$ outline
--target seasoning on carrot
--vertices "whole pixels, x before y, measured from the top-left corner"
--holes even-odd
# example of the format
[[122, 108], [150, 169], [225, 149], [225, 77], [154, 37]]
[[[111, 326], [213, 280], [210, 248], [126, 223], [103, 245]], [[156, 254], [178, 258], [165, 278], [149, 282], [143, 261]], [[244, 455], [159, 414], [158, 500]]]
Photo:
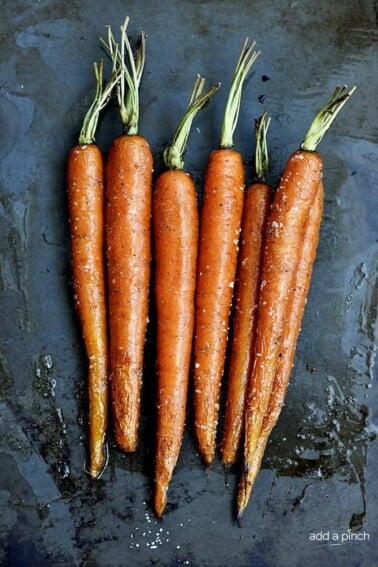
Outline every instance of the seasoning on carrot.
[[173, 138], [173, 143], [164, 151], [164, 160], [167, 170], [158, 177], [153, 196], [153, 232], [155, 271], [155, 294], [157, 321], [157, 367], [158, 379], [156, 463], [155, 470], [155, 493], [154, 504], [157, 515], [161, 517], [166, 506], [168, 486], [179, 454], [184, 429], [193, 334], [194, 316], [194, 303], [198, 238], [198, 214], [195, 185], [191, 177], [183, 170], [184, 164], [182, 158], [193, 119], [219, 87], [219, 85], [210, 89], [205, 95], [201, 96], [205, 80], [198, 76], [195, 82], [187, 110], [179, 124]]
[[[117, 94], [124, 134], [114, 139], [110, 149], [106, 166], [106, 248], [108, 275], [108, 290], [110, 345], [110, 370], [112, 403], [116, 443], [125, 451], [134, 452], [137, 446], [144, 347], [148, 313], [148, 297], [150, 277], [150, 226], [153, 160], [150, 148], [146, 140], [138, 134], [139, 112], [139, 87], [145, 62], [145, 35], [141, 33], [135, 60], [126, 31], [128, 18], [121, 28], [121, 46], [119, 50], [109, 27], [108, 32], [108, 42], [102, 42], [107, 46], [114, 64], [121, 67], [121, 77]], [[127, 54], [130, 70], [124, 60]]]
[[321, 182], [308, 215], [303, 237], [303, 246], [300, 259], [295, 278], [293, 298], [286, 322], [286, 331], [282, 340], [281, 355], [278, 361], [268, 408], [264, 418], [262, 427], [256, 448], [248, 465], [248, 480], [252, 487], [260, 469], [267, 443], [270, 435], [278, 420], [284, 401], [293, 365], [296, 345], [300, 329], [311, 279], [312, 270], [319, 238], [319, 232], [322, 215], [324, 190]]
[[[264, 255], [255, 347], [255, 362], [248, 384], [245, 419], [244, 461], [237, 499], [238, 517], [240, 519], [247, 505], [256, 475], [255, 457], [259, 464], [257, 453], [260, 437], [268, 428], [269, 413], [274, 418], [276, 411], [268, 411], [271, 402], [273, 407], [283, 398], [287, 379], [283, 375], [292, 364], [297, 336], [290, 330], [291, 311], [296, 309], [296, 317], [300, 319], [307, 294], [311, 274], [312, 254], [317, 242], [320, 220], [311, 208], [321, 216], [321, 207], [316, 204], [322, 182], [322, 159], [316, 148], [338, 113], [354, 91], [355, 87], [348, 92], [346, 86], [336, 89], [329, 102], [316, 116], [300, 148], [289, 157], [273, 202], [267, 225], [267, 235]], [[305, 237], [313, 240], [304, 246]], [[309, 223], [314, 223], [313, 228], [306, 228]]]
[[242, 158], [239, 152], [233, 150], [233, 135], [238, 119], [243, 84], [251, 67], [258, 55], [254, 50], [254, 42], [248, 46], [249, 41], [246, 37], [237, 63], [226, 106], [220, 141], [220, 149], [213, 151], [209, 158], [205, 178], [203, 205], [200, 220], [200, 236], [197, 275], [194, 352], [194, 396], [195, 430], [201, 455], [206, 463], [210, 464], [215, 454], [220, 388], [224, 365], [228, 331], [228, 322], [236, 269], [239, 237], [244, 196], [244, 172]]
[[79, 139], [79, 144], [70, 151], [67, 163], [67, 184], [71, 245], [71, 256], [74, 298], [82, 329], [84, 343], [89, 363], [88, 374], [89, 418], [89, 473], [92, 478], [99, 478], [106, 466], [107, 456], [106, 436], [108, 393], [108, 363], [105, 290], [105, 272], [103, 248], [104, 240], [104, 217], [103, 213], [104, 173], [102, 153], [95, 143], [95, 135], [100, 113], [107, 103], [112, 90], [118, 79], [114, 67], [111, 80], [103, 87], [103, 61], [94, 64], [94, 68], [97, 86], [95, 97], [85, 117]]
[[232, 329], [231, 351], [228, 375], [228, 383], [227, 398], [222, 445], [222, 461], [227, 466], [232, 465], [236, 459], [243, 428], [245, 400], [248, 376], [253, 362], [253, 346], [254, 346], [262, 264], [262, 256], [265, 238], [265, 227], [273, 195], [273, 190], [265, 181], [268, 170], [268, 156], [266, 136], [270, 120], [265, 112], [256, 123], [255, 180], [246, 190], [242, 221], [240, 250], [238, 260]]

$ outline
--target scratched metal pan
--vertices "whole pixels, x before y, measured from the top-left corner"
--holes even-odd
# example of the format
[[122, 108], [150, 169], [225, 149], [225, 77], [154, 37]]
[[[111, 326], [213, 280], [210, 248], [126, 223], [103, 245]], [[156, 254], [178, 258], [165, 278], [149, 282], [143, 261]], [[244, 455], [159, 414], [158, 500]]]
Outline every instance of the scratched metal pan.
[[[0, 382], [1, 396], [0, 427], [0, 563], [4, 565], [93, 565], [293, 566], [308, 563], [370, 566], [376, 561], [378, 452], [376, 447], [377, 389], [374, 374], [377, 303], [377, 78], [377, 7], [374, 1], [338, 2], [303, 0], [208, 1], [186, 0], [172, 2], [77, 0], [3, 0], [1, 4], [0, 193]], [[141, 89], [141, 132], [150, 142], [156, 161], [156, 174], [161, 170], [161, 155], [185, 106], [194, 76], [200, 72], [212, 84], [222, 81], [223, 88], [196, 121], [185, 157], [186, 167], [194, 176], [200, 196], [207, 155], [218, 143], [221, 118], [232, 71], [244, 37], [255, 38], [262, 52], [245, 87], [235, 145], [243, 153], [248, 181], [252, 178], [253, 121], [264, 109], [270, 113], [271, 182], [275, 184], [289, 153], [298, 146], [315, 112], [325, 103], [337, 83], [359, 86], [320, 147], [324, 157], [325, 208], [320, 243], [287, 402], [273, 434], [242, 527], [234, 521], [233, 506], [239, 465], [226, 476], [218, 457], [208, 470], [201, 463], [194, 444], [191, 409], [182, 449], [169, 493], [169, 502], [163, 522], [155, 519], [151, 506], [155, 421], [154, 396], [155, 389], [153, 316], [147, 339], [140, 444], [136, 455], [123, 455], [110, 440], [110, 462], [100, 482], [91, 482], [84, 470], [87, 447], [86, 359], [72, 300], [64, 166], [69, 148], [74, 145], [94, 88], [92, 62], [104, 56], [98, 41], [108, 23], [117, 28], [128, 14], [132, 39], [141, 28], [148, 34], [146, 70]], [[104, 152], [121, 129], [117, 108], [110, 108], [101, 122], [97, 140]]]

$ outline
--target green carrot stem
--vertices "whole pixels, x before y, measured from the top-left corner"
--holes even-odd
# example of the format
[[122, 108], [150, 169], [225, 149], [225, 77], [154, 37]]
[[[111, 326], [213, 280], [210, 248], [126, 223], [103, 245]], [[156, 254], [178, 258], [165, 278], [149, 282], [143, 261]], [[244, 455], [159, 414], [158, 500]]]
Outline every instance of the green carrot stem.
[[342, 87], [337, 87], [327, 104], [321, 109], [315, 117], [301, 145], [301, 149], [307, 151], [315, 151], [317, 147], [332, 124], [338, 113], [345, 104], [356, 89], [356, 85], [348, 92], [346, 85]]
[[269, 169], [269, 160], [267, 144], [267, 133], [271, 120], [265, 111], [262, 116], [256, 120], [255, 127], [256, 142], [255, 159], [255, 178], [257, 182], [265, 182]]
[[101, 43], [105, 46], [114, 64], [120, 68], [120, 77], [117, 94], [119, 108], [125, 134], [134, 135], [138, 133], [139, 125], [139, 89], [145, 63], [145, 40], [146, 36], [144, 32], [139, 33], [137, 48], [135, 57], [127, 34], [127, 29], [129, 18], [127, 17], [121, 27], [121, 44], [120, 48], [116, 42], [110, 26], [108, 28], [108, 37], [107, 41], [100, 38]]
[[186, 112], [177, 127], [170, 146], [165, 149], [163, 156], [165, 165], [169, 169], [184, 169], [184, 162], [182, 158], [187, 142], [193, 120], [196, 115], [205, 105], [219, 88], [220, 84], [212, 87], [205, 95], [201, 96], [205, 82], [205, 79], [198, 75], [197, 74], [194, 84]]
[[79, 137], [79, 145], [94, 143], [100, 113], [109, 101], [112, 91], [119, 79], [119, 74], [114, 66], [112, 72], [110, 79], [104, 86], [103, 83], [103, 60], [94, 63], [94, 71], [96, 82], [96, 90], [94, 99], [85, 116]]
[[255, 41], [248, 46], [249, 38], [245, 38], [234, 73], [226, 105], [221, 132], [220, 144], [220, 148], [225, 149], [233, 148], [233, 136], [237, 123], [239, 114], [243, 84], [253, 64], [260, 53], [259, 51], [254, 51]]

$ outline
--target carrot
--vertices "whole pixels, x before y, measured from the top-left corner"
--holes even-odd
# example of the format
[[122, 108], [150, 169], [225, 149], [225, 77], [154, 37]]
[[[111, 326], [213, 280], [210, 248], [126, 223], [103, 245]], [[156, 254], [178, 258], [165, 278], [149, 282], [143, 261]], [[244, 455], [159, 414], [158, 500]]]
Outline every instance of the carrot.
[[236, 270], [238, 245], [244, 196], [244, 172], [241, 154], [233, 149], [233, 135], [238, 117], [243, 83], [258, 53], [253, 51], [254, 43], [248, 46], [248, 37], [244, 42], [236, 67], [226, 106], [221, 135], [220, 148], [212, 152], [208, 161], [205, 178], [203, 205], [200, 220], [199, 254], [198, 258], [194, 350], [194, 398], [195, 430], [201, 455], [206, 463], [210, 464], [215, 454], [216, 436], [221, 380], [223, 371], [228, 330], [228, 322]]
[[[288, 160], [277, 190], [267, 224], [267, 233], [263, 264], [255, 347], [255, 363], [249, 378], [245, 417], [244, 461], [237, 499], [238, 516], [240, 520], [248, 502], [256, 474], [254, 461], [264, 424], [264, 420], [269, 413], [272, 390], [275, 399], [279, 399], [278, 390], [284, 397], [285, 381], [281, 369], [291, 367], [295, 348], [296, 336], [289, 340], [291, 310], [296, 310], [296, 325], [300, 326], [301, 307], [306, 299], [313, 260], [310, 255], [316, 246], [320, 222], [321, 207], [315, 205], [322, 179], [322, 158], [315, 150], [337, 114], [353, 92], [354, 88], [349, 92], [344, 88], [337, 88], [329, 102], [316, 116], [299, 150], [293, 153]], [[306, 237], [313, 240], [305, 247], [307, 257], [303, 257], [304, 243]], [[306, 266], [300, 280], [296, 279], [301, 266]], [[306, 225], [311, 222], [315, 225], [306, 234]], [[318, 211], [318, 217], [312, 213], [312, 207]]]
[[[106, 250], [108, 274], [108, 293], [110, 340], [110, 372], [115, 441], [125, 451], [135, 451], [137, 446], [144, 346], [148, 314], [148, 297], [150, 277], [150, 226], [153, 160], [150, 148], [146, 140], [138, 134], [139, 110], [139, 88], [145, 60], [145, 37], [142, 32], [135, 61], [126, 31], [128, 18], [121, 29], [121, 48], [120, 52], [109, 27], [107, 47], [114, 63], [120, 65], [121, 75], [118, 93], [118, 101], [125, 134], [113, 139], [106, 166]], [[125, 63], [125, 49], [129, 60], [130, 71]]]
[[319, 238], [319, 232], [322, 215], [324, 190], [320, 182], [315, 199], [308, 215], [303, 237], [303, 245], [300, 259], [295, 278], [293, 293], [293, 298], [286, 322], [287, 331], [282, 339], [281, 356], [278, 361], [267, 412], [264, 418], [262, 427], [255, 451], [248, 466], [248, 481], [253, 485], [260, 469], [265, 449], [271, 433], [278, 420], [284, 401], [294, 361], [296, 345], [299, 334], [310, 284], [312, 270]]
[[245, 401], [248, 374], [253, 362], [253, 350], [255, 335], [262, 263], [262, 255], [265, 237], [265, 226], [273, 195], [273, 190], [265, 181], [268, 168], [268, 156], [266, 142], [266, 133], [270, 122], [265, 113], [256, 123], [256, 147], [255, 160], [256, 180], [246, 191], [242, 220], [241, 241], [238, 262], [234, 305], [235, 309], [232, 327], [232, 339], [228, 378], [227, 402], [225, 415], [222, 445], [222, 461], [227, 466], [233, 464], [236, 458], [242, 433]]
[[94, 142], [100, 112], [106, 104], [117, 79], [114, 69], [110, 81], [103, 88], [103, 62], [94, 63], [97, 86], [95, 98], [86, 115], [79, 139], [79, 144], [71, 149], [67, 162], [67, 184], [71, 245], [71, 258], [74, 294], [74, 298], [82, 330], [85, 347], [89, 363], [88, 374], [89, 418], [89, 473], [92, 478], [99, 478], [106, 466], [107, 452], [105, 441], [107, 422], [108, 370], [104, 260], [103, 248], [104, 236], [104, 218], [103, 211], [104, 175], [103, 158], [100, 150]]
[[172, 143], [164, 153], [164, 159], [167, 170], [157, 178], [153, 199], [153, 232], [155, 271], [155, 293], [157, 320], [157, 370], [158, 378], [156, 463], [155, 470], [155, 493], [154, 504], [157, 515], [161, 518], [167, 501], [167, 490], [179, 453], [184, 429], [193, 334], [194, 318], [194, 303], [198, 238], [198, 214], [195, 185], [191, 177], [185, 172], [182, 157], [194, 116], [205, 104], [219, 87], [214, 87], [201, 97], [205, 80], [198, 76], [195, 82], [187, 110], [176, 131]]

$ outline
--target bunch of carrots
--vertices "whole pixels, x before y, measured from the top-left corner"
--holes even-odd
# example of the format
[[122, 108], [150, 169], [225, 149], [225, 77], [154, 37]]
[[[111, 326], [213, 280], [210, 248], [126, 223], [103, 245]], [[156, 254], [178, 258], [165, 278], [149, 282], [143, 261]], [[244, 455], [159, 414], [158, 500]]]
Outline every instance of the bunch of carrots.
[[[111, 410], [115, 443], [129, 453], [137, 449], [145, 335], [148, 318], [149, 287], [152, 279], [157, 321], [157, 426], [154, 507], [160, 517], [167, 503], [167, 490], [178, 458], [184, 430], [190, 374], [193, 367], [194, 423], [200, 454], [208, 466], [215, 457], [220, 395], [228, 339], [231, 345], [227, 381], [227, 397], [221, 453], [226, 468], [236, 461], [241, 448], [244, 455], [237, 498], [238, 518], [244, 513], [260, 466], [268, 438], [279, 417], [290, 376], [316, 252], [323, 207], [322, 158], [315, 150], [336, 116], [355, 89], [337, 88], [326, 106], [315, 117], [299, 149], [289, 157], [276, 191], [266, 183], [269, 166], [267, 135], [270, 120], [265, 113], [256, 123], [255, 180], [246, 190], [242, 155], [233, 148], [233, 136], [238, 121], [243, 85], [259, 53], [246, 38], [233, 74], [218, 145], [209, 157], [205, 175], [203, 206], [199, 215], [194, 181], [184, 169], [183, 155], [194, 118], [221, 86], [217, 84], [202, 95], [205, 79], [196, 76], [188, 105], [164, 154], [165, 171], [153, 182], [153, 156], [148, 143], [139, 133], [139, 90], [145, 63], [145, 35], [141, 32], [135, 53], [127, 35], [128, 17], [122, 26], [119, 44], [110, 29], [102, 43], [113, 62], [110, 80], [103, 84], [103, 62], [94, 63], [97, 91], [84, 120], [78, 143], [68, 156], [67, 177], [74, 296], [88, 361], [89, 423], [89, 473], [92, 478], [100, 478], [107, 464], [108, 405]], [[115, 91], [124, 131], [113, 142], [105, 163], [95, 140], [99, 116]], [[151, 279], [150, 261], [153, 254], [155, 269]]]

